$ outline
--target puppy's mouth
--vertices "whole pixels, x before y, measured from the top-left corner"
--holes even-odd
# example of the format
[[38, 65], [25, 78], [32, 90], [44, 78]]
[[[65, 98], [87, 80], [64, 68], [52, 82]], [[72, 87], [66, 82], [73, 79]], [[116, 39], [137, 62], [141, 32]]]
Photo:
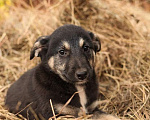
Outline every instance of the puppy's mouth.
[[80, 85], [82, 85], [88, 82], [86, 78], [85, 80], [79, 80], [75, 82], [75, 84]]
[[87, 79], [81, 80], [75, 79], [75, 81], [72, 77], [72, 79], [68, 78], [64, 73], [63, 77], [64, 76], [66, 82], [73, 83], [74, 84], [81, 85], [87, 83], [89, 81]]

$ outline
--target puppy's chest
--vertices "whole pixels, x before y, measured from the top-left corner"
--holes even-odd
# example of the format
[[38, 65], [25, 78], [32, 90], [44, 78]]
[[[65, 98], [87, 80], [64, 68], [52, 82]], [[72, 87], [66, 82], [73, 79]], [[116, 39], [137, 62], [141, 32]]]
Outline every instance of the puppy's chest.
[[88, 112], [86, 106], [87, 102], [87, 98], [88, 96], [86, 94], [85, 87], [83, 86], [78, 86], [77, 84], [76, 88], [79, 96], [79, 101], [81, 105], [82, 110], [86, 113]]
[[97, 106], [98, 105], [97, 98], [94, 93], [93, 88], [91, 92], [91, 89], [87, 88], [84, 86], [77, 85], [76, 87], [75, 85], [76, 91], [77, 92], [79, 93], [75, 95], [71, 101], [66, 107], [65, 104], [59, 103], [55, 104], [54, 106], [57, 112], [65, 115], [69, 114], [70, 115], [77, 116], [75, 117], [81, 116], [85, 114], [91, 113]]

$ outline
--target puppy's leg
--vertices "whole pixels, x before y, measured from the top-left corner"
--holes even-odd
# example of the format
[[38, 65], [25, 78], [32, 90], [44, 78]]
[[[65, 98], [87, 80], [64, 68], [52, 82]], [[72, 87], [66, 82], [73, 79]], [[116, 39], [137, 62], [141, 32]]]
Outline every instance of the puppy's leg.
[[107, 114], [103, 112], [97, 108], [96, 108], [93, 113], [92, 119], [105, 120], [122, 120], [112, 115], [108, 114]]

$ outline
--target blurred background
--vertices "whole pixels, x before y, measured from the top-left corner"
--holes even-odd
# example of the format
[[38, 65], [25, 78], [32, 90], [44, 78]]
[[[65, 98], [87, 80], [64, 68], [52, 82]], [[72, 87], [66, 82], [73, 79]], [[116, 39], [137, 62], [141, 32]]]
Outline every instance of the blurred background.
[[122, 120], [150, 120], [150, 0], [0, 0], [0, 119], [15, 120], [20, 120], [13, 114], [8, 112], [4, 107], [4, 101], [7, 90], [11, 84], [15, 81], [25, 72], [40, 62], [40, 58], [34, 58], [31, 62], [29, 59], [30, 51], [35, 40], [40, 36], [51, 34], [56, 28], [65, 24], [73, 24], [81, 26], [87, 30], [91, 31], [96, 34], [100, 39], [102, 46], [101, 52], [97, 54], [96, 67], [96, 71], [100, 85], [99, 89], [100, 95], [100, 109], [104, 110], [105, 112], [119, 116]]

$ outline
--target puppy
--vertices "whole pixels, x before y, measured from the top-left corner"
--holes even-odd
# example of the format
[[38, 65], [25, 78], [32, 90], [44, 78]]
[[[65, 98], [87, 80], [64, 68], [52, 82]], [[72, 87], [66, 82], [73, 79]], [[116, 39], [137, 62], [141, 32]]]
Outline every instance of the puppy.
[[[52, 34], [48, 36], [44, 36], [37, 39], [31, 51], [30, 59], [32, 59], [36, 56], [41, 58], [41, 63], [34, 68], [28, 71], [19, 78], [8, 90], [5, 103], [8, 108], [10, 112], [22, 114], [25, 117], [32, 120], [35, 119], [48, 119], [53, 116], [51, 107], [50, 106], [50, 100], [51, 98], [54, 108], [55, 114], [64, 115], [72, 115], [78, 117], [84, 114], [93, 114], [92, 118], [96, 119], [109, 120], [119, 120], [119, 119], [110, 115], [106, 114], [98, 109], [98, 82], [96, 79], [94, 68], [94, 61], [96, 52], [99, 52], [101, 48], [100, 42], [95, 36], [92, 32], [89, 32], [78, 26], [72, 25], [65, 25], [55, 30]], [[77, 92], [71, 100], [69, 104], [63, 108], [63, 107], [75, 92]]]

